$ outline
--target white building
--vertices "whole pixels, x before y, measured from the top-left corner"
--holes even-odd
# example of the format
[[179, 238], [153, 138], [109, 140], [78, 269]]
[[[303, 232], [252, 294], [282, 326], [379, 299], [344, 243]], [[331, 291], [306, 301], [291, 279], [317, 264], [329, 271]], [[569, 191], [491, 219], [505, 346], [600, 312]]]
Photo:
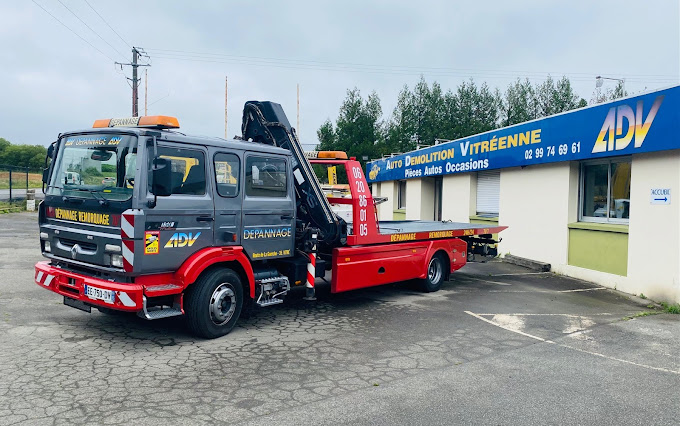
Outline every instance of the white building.
[[387, 196], [388, 201], [377, 206], [380, 220], [418, 219], [497, 223], [508, 227], [500, 236], [499, 252], [550, 263], [554, 272], [583, 279], [633, 294], [643, 294], [653, 299], [680, 303], [680, 199], [672, 200], [672, 194], [680, 194], [680, 86], [577, 110], [481, 134], [369, 163], [367, 167], [374, 196]]

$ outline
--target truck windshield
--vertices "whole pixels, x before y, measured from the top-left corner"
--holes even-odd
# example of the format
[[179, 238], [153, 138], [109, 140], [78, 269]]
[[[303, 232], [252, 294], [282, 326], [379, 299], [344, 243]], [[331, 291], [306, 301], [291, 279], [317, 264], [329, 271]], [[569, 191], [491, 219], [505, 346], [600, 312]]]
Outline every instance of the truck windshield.
[[62, 139], [51, 177], [47, 193], [51, 195], [86, 198], [104, 199], [114, 201], [124, 201], [131, 198], [134, 185], [134, 180], [136, 168], [137, 142], [136, 136], [111, 134], [92, 134], [84, 135], [68, 136]]

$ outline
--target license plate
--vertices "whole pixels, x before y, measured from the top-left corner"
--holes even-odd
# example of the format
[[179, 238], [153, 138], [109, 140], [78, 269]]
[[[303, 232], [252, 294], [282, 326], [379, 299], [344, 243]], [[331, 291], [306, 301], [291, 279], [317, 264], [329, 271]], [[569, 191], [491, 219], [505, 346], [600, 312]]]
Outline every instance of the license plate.
[[112, 304], [114, 303], [114, 292], [111, 290], [106, 290], [91, 286], [87, 285], [84, 285], [84, 293], [88, 298], [96, 300], [101, 300], [107, 303]]

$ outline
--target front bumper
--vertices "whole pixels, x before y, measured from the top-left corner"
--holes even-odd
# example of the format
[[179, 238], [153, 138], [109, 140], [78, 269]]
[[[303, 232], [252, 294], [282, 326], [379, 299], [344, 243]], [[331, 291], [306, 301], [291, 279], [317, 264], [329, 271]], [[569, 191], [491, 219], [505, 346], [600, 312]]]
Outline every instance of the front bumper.
[[[39, 286], [72, 299], [78, 300], [95, 307], [103, 307], [120, 311], [137, 312], [143, 309], [143, 285], [113, 282], [71, 272], [52, 266], [46, 260], [35, 264], [35, 281]], [[108, 303], [102, 300], [92, 299], [84, 294], [84, 284], [104, 290], [110, 290], [115, 293], [114, 303]]]

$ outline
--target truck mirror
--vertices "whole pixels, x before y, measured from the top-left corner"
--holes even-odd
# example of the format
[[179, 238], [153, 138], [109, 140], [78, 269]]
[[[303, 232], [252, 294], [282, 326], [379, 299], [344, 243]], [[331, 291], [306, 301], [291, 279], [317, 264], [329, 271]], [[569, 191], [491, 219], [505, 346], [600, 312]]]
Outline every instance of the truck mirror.
[[48, 183], [49, 173], [49, 168], [44, 168], [42, 174], [42, 180], [43, 184], [47, 184]]
[[53, 158], [55, 147], [56, 142], [53, 142], [47, 149], [47, 157], [52, 158]]
[[155, 196], [168, 196], [172, 194], [171, 182], [172, 178], [171, 162], [169, 159], [156, 157], [153, 161], [152, 176], [152, 191]]
[[93, 160], [100, 161], [107, 161], [112, 157], [113, 153], [113, 151], [100, 150], [94, 150], [91, 155], [91, 159]]

